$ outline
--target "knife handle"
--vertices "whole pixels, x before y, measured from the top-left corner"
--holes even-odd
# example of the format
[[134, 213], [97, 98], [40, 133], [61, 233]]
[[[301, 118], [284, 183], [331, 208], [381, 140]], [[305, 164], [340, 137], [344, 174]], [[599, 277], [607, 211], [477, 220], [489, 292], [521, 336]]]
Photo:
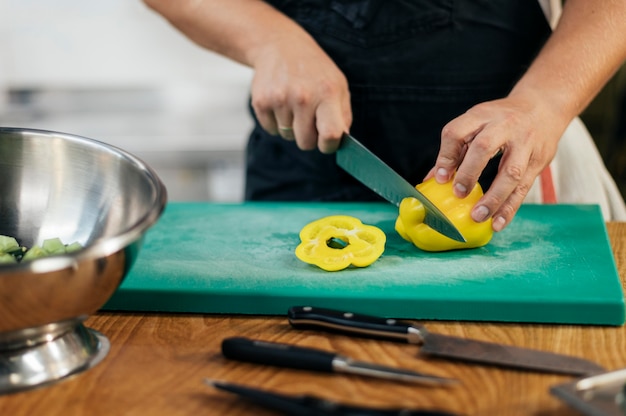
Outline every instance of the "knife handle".
[[295, 306], [288, 310], [289, 323], [295, 328], [304, 329], [324, 329], [328, 331], [353, 334], [370, 338], [392, 340], [418, 344], [423, 344], [423, 336], [420, 327], [404, 321], [335, 310], [308, 306]]
[[338, 355], [317, 349], [295, 346], [287, 344], [248, 339], [243, 337], [233, 337], [222, 340], [222, 353], [226, 358], [254, 363], [289, 368], [322, 372], [333, 372], [333, 361]]

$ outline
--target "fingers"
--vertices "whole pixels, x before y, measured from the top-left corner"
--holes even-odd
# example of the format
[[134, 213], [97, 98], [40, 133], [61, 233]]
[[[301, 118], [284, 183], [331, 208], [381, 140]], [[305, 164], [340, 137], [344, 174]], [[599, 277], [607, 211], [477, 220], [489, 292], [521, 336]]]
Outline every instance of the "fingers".
[[475, 221], [480, 222], [493, 218], [493, 231], [501, 231], [512, 219], [523, 201], [540, 169], [531, 167], [531, 148], [519, 145], [517, 141], [510, 140], [511, 132], [505, 131], [504, 126], [498, 125], [493, 127], [487, 126], [477, 132], [475, 136], [468, 141], [465, 148], [461, 151], [462, 159], [455, 176], [453, 190], [458, 197], [463, 198], [470, 192], [478, 181], [480, 175], [491, 159], [499, 153], [502, 153], [498, 173], [491, 185], [479, 202], [472, 209], [471, 216]]
[[501, 231], [510, 223], [529, 191], [535, 179], [540, 173], [543, 166], [539, 160], [526, 153], [522, 148], [518, 152], [510, 151], [505, 151], [501, 160], [498, 174], [489, 189], [473, 209], [471, 215], [474, 220], [478, 222], [484, 221], [491, 217], [493, 218], [492, 226], [495, 231]]
[[291, 104], [291, 108], [294, 113], [294, 131], [296, 143], [299, 148], [306, 151], [313, 150], [318, 147], [318, 133], [315, 124], [315, 113], [317, 105], [316, 98], [311, 92], [300, 91], [294, 98], [294, 100]]
[[295, 140], [294, 123], [294, 117], [290, 109], [285, 105], [281, 105], [274, 110], [274, 117], [278, 136], [279, 135], [285, 139], [291, 141]]
[[278, 131], [280, 136], [289, 141], [291, 141], [295, 140], [295, 136], [294, 129], [291, 127], [284, 127], [283, 125], [279, 124]]
[[[287, 140], [295, 141], [298, 147], [303, 150], [312, 150], [317, 148], [323, 153], [332, 153], [337, 150], [343, 134], [348, 131], [352, 122], [352, 116], [347, 79], [326, 55], [315, 56], [319, 59], [269, 59], [257, 65], [252, 84], [252, 106], [260, 125], [270, 134], [279, 135]], [[314, 64], [302, 65], [298, 62], [314, 62]], [[297, 49], [297, 54], [301, 53], [304, 49]]]
[[346, 94], [337, 100], [327, 101], [321, 104], [316, 110], [316, 116], [315, 114], [318, 147], [321, 152], [327, 154], [334, 153], [339, 147], [343, 134], [349, 131], [352, 119], [349, 96], [346, 89]]
[[293, 132], [293, 114], [290, 108], [287, 99], [288, 96], [287, 91], [281, 91], [277, 89], [271, 92], [262, 89], [257, 92], [253, 90], [252, 101], [252, 105], [258, 121], [262, 128], [270, 134], [275, 135], [279, 135], [288, 140], [294, 140], [295, 136]]
[[[463, 160], [466, 154], [469, 143], [471, 143], [482, 126], [477, 120], [471, 119], [463, 119], [457, 118], [446, 125], [442, 130], [441, 147], [435, 166], [431, 172], [439, 183], [445, 183], [452, 179], [457, 168]], [[457, 196], [464, 197], [467, 193], [462, 190], [461, 195]], [[464, 184], [465, 188], [469, 185]]]
[[435, 177], [438, 182], [454, 181], [453, 191], [457, 197], [463, 198], [472, 190], [489, 161], [497, 155], [502, 154], [497, 174], [489, 189], [473, 208], [471, 215], [475, 221], [482, 222], [492, 217], [493, 231], [501, 231], [510, 223], [540, 172], [553, 159], [561, 132], [549, 123], [539, 125], [527, 106], [513, 100], [504, 99], [477, 105], [464, 114], [451, 121], [442, 129], [441, 147], [435, 165], [428, 175]]
[[257, 118], [265, 130], [273, 134], [277, 134], [287, 140], [295, 140], [300, 150], [311, 150], [318, 148], [323, 153], [332, 153], [336, 151], [344, 133], [348, 131], [351, 123], [351, 115], [349, 98], [338, 100], [325, 100], [318, 105], [310, 104], [307, 99], [302, 99], [295, 105], [288, 104], [274, 105], [274, 110], [264, 111], [257, 110]]

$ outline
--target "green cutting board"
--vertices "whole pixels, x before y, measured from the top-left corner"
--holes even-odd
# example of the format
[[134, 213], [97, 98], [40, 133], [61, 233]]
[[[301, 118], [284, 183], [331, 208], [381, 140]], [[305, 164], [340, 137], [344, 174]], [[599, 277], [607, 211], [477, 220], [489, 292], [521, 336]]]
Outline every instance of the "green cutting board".
[[[401, 238], [394, 230], [397, 208], [386, 203], [254, 203], [232, 204], [198, 203], [170, 203], [158, 223], [148, 231], [138, 259], [123, 283], [105, 306], [105, 310], [284, 315], [291, 305], [315, 305], [398, 318], [453, 320], [530, 322], [616, 325], [624, 324], [624, 304], [623, 293], [600, 210], [595, 205], [524, 205], [510, 225], [483, 248], [439, 253], [423, 252]], [[327, 272], [298, 260], [294, 254], [302, 227], [313, 220], [336, 214], [351, 215], [382, 229], [387, 235], [386, 249], [381, 258], [369, 267]]]

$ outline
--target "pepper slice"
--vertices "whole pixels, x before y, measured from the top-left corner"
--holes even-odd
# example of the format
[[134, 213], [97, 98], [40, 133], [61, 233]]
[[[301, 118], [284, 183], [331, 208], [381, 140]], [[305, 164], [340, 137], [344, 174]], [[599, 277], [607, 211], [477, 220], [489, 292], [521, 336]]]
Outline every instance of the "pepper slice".
[[385, 248], [386, 236], [383, 231], [374, 226], [363, 224], [359, 219], [344, 215], [336, 215], [322, 218], [307, 224], [300, 232], [301, 243], [296, 247], [295, 253], [298, 258], [306, 263], [315, 265], [326, 271], [337, 271], [345, 269], [351, 265], [357, 267], [366, 267], [376, 261], [382, 254]]
[[457, 228], [466, 240], [465, 243], [456, 241], [441, 234], [423, 223], [425, 212], [423, 205], [416, 199], [411, 197], [403, 199], [399, 208], [399, 215], [395, 224], [396, 231], [406, 240], [423, 250], [431, 252], [480, 247], [487, 244], [493, 236], [492, 219], [479, 223], [475, 222], [470, 216], [471, 210], [483, 194], [482, 188], [478, 182], [467, 197], [461, 199], [454, 195], [451, 181], [441, 185], [432, 178], [415, 187], [437, 206]]

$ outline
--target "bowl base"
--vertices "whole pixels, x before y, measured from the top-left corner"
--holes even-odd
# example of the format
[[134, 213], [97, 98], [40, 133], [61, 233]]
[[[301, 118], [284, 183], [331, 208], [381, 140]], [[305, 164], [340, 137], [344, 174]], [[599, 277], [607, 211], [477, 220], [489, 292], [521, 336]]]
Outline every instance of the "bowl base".
[[0, 350], [0, 394], [6, 394], [30, 389], [57, 382], [84, 371], [94, 366], [104, 359], [110, 348], [110, 342], [106, 337], [97, 331], [85, 327], [82, 323], [78, 323], [68, 331], [47, 341], [23, 348]]

